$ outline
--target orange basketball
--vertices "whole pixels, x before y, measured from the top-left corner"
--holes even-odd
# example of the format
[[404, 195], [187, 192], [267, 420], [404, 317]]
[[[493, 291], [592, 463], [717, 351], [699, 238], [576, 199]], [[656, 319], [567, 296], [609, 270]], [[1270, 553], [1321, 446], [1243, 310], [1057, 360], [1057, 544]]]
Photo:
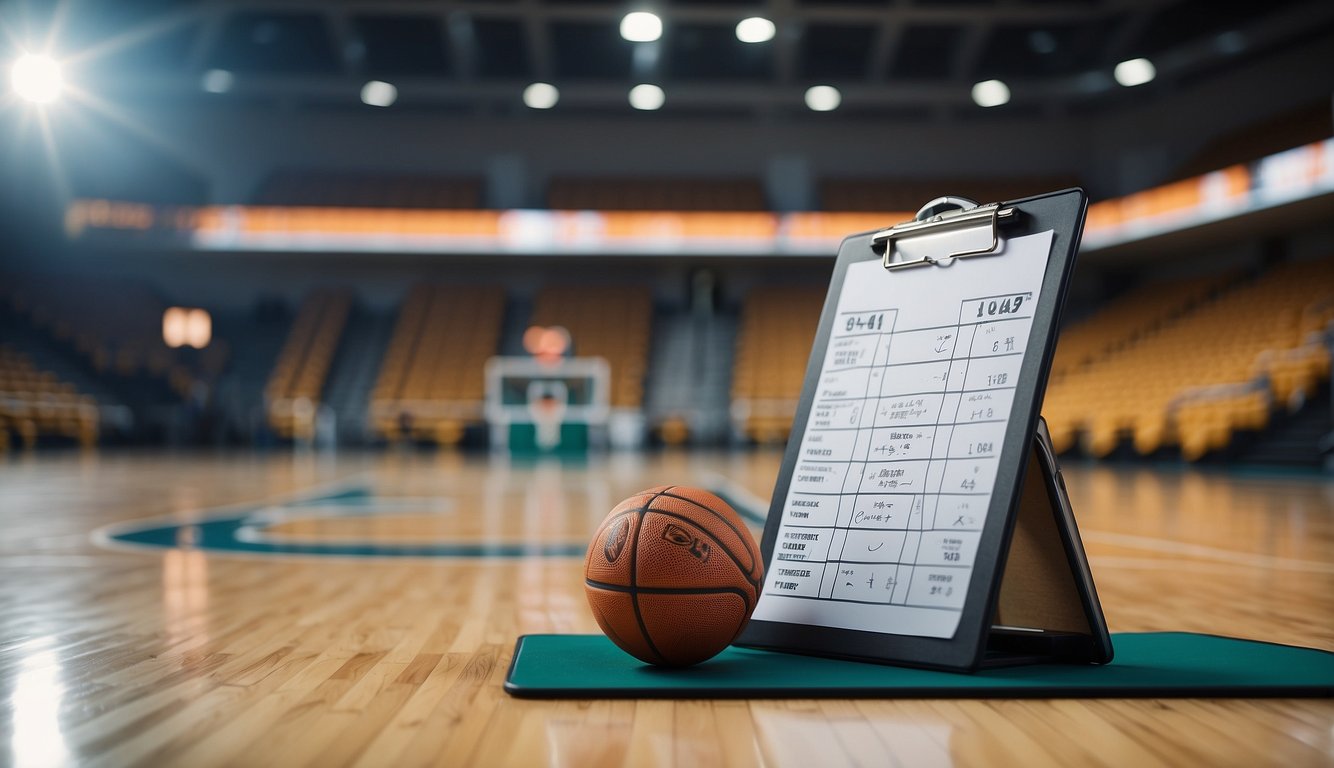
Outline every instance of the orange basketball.
[[746, 625], [758, 598], [763, 570], [758, 546], [737, 513], [717, 496], [696, 488], [663, 485], [631, 496], [613, 509], [594, 535], [585, 562], [586, 592], [593, 614], [606, 635], [624, 650], [644, 662], [669, 666], [687, 666], [711, 658], [732, 642]]

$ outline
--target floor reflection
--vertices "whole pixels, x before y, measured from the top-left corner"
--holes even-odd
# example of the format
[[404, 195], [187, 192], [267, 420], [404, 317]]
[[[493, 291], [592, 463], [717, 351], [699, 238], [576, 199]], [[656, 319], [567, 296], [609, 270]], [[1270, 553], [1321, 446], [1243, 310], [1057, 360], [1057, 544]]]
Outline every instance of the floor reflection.
[[[194, 549], [184, 548], [165, 551], [162, 560], [162, 592], [164, 627], [167, 634], [167, 644], [173, 646], [191, 639], [208, 641], [209, 601], [209, 562], [204, 552]], [[177, 543], [188, 547], [193, 538], [187, 534]], [[195, 530], [192, 526], [181, 529], [182, 534]]]
[[950, 743], [953, 726], [940, 718], [927, 722], [889, 717], [864, 718], [854, 703], [832, 702], [827, 705], [813, 706], [809, 711], [779, 710], [776, 704], [756, 704], [752, 708], [760, 750], [765, 766], [893, 766], [904, 765], [946, 768], [953, 765], [950, 753]]
[[65, 692], [59, 656], [49, 647], [54, 645], [54, 638], [41, 638], [30, 642], [18, 649], [21, 654], [10, 702], [12, 725], [10, 741], [12, 765], [18, 768], [45, 768], [67, 764], [71, 758], [59, 720], [59, 713]]
[[582, 768], [595, 765], [615, 765], [621, 763], [627, 752], [632, 729], [630, 722], [594, 723], [578, 720], [557, 719], [548, 721], [546, 725], [547, 746], [548, 750], [547, 765], [551, 768]]

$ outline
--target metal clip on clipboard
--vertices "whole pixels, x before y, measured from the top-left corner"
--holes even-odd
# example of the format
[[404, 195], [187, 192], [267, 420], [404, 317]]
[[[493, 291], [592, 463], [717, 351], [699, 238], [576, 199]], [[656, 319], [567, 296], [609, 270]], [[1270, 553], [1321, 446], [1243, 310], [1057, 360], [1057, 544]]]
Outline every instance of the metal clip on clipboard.
[[[1004, 208], [998, 203], [979, 205], [970, 199], [954, 196], [943, 196], [930, 201], [917, 212], [915, 220], [902, 223], [872, 235], [872, 248], [884, 248], [883, 267], [889, 271], [928, 265], [934, 266], [952, 259], [995, 254], [999, 246], [999, 224], [1016, 219], [1017, 208], [1012, 207]], [[991, 242], [987, 247], [952, 252], [940, 257], [925, 256], [907, 261], [894, 262], [895, 241], [915, 236], [962, 229], [990, 226]]]

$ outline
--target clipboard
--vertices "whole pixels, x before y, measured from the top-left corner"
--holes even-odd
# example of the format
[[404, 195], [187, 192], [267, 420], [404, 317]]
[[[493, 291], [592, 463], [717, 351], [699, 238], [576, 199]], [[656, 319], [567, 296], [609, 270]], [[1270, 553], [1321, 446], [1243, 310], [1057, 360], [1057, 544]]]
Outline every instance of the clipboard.
[[1112, 657], [1111, 643], [1056, 460], [1039, 415], [1064, 301], [1084, 223], [1088, 196], [1079, 188], [980, 206], [964, 198], [942, 197], [927, 203], [912, 222], [847, 237], [840, 247], [761, 544], [767, 576], [754, 616], [735, 644], [772, 650], [958, 671], [1041, 661], [1107, 663]]

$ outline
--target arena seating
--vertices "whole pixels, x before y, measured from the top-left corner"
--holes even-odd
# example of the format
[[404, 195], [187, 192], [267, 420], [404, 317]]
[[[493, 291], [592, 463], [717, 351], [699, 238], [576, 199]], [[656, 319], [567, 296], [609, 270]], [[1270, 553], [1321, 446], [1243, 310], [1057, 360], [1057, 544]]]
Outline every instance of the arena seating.
[[468, 425], [480, 423], [483, 413], [485, 361], [497, 353], [505, 305], [504, 290], [493, 286], [418, 285], [411, 291], [400, 312], [371, 397], [370, 418], [373, 433], [388, 440], [407, 439], [432, 440], [443, 445], [459, 443]]
[[1236, 430], [1259, 430], [1267, 424], [1271, 410], [1295, 402], [1312, 393], [1317, 382], [1329, 374], [1330, 358], [1323, 335], [1334, 316], [1334, 258], [1318, 262], [1287, 263], [1229, 288], [1126, 344], [1052, 380], [1044, 407], [1058, 450], [1069, 448], [1076, 434], [1083, 434], [1083, 448], [1093, 456], [1106, 456], [1127, 436], [1139, 453], [1150, 454], [1167, 445], [1179, 445], [1182, 455], [1193, 460], [1228, 446]]
[[644, 380], [647, 369], [653, 304], [650, 290], [645, 286], [598, 286], [552, 285], [543, 288], [536, 297], [531, 318], [531, 325], [565, 327], [572, 337], [574, 356], [598, 356], [607, 359], [611, 372], [611, 408], [642, 409], [644, 397]]
[[1062, 329], [1050, 374], [1054, 382], [1106, 354], [1121, 348], [1192, 307], [1235, 279], [1235, 273], [1161, 281], [1141, 288], [1106, 303], [1090, 318]]
[[792, 422], [825, 293], [823, 286], [771, 286], [752, 289], [743, 309], [733, 370], [732, 399], [733, 422], [741, 434], [761, 444], [780, 443], [786, 439]]
[[12, 309], [54, 340], [73, 349], [98, 375], [168, 387], [175, 397], [186, 398], [197, 378], [213, 379], [227, 364], [230, 352], [227, 343], [217, 338], [204, 350], [174, 350], [163, 344], [162, 317], [167, 306], [148, 283], [135, 279], [102, 277], [80, 279], [61, 276], [13, 275], [0, 282], [0, 299], [6, 300]]
[[8, 344], [0, 344], [0, 450], [6, 449], [15, 435], [27, 448], [33, 447], [41, 436], [48, 435], [72, 438], [85, 446], [95, 444], [98, 435], [99, 411], [92, 398], [78, 393], [72, 385], [59, 381], [53, 373], [39, 370], [28, 357]]
[[[1324, 335], [1334, 315], [1334, 259], [1283, 264], [1251, 276], [1233, 272], [1153, 282], [1106, 303], [1092, 316], [1062, 331], [1044, 409], [1058, 451], [1079, 447], [1098, 458], [1127, 443], [1146, 456], [1166, 447], [1194, 460], [1229, 447], [1236, 433], [1265, 429], [1274, 410], [1293, 406], [1314, 392], [1331, 367]], [[485, 361], [500, 350], [507, 301], [502, 287], [418, 285], [403, 304], [370, 400], [368, 421], [374, 434], [389, 440], [405, 438], [455, 445], [482, 417]], [[10, 280], [0, 287], [0, 296], [47, 335], [87, 354], [99, 371], [120, 376], [163, 376], [183, 395], [202, 372], [221, 370], [227, 345], [219, 340], [203, 351], [167, 350], [149, 337], [148, 322], [162, 305], [143, 284], [127, 284], [102, 293], [71, 283], [67, 292]], [[823, 285], [756, 287], [744, 302], [732, 365], [731, 409], [734, 432], [758, 443], [778, 443], [787, 439], [823, 294]], [[575, 354], [607, 357], [612, 369], [612, 407], [642, 411], [653, 314], [652, 297], [647, 287], [548, 285], [535, 296], [530, 324], [565, 326], [572, 334]], [[284, 438], [309, 437], [351, 306], [351, 292], [323, 291], [304, 301], [268, 380], [266, 413], [271, 427]], [[11, 349], [0, 372], [0, 429], [28, 444], [45, 434], [92, 442], [98, 438], [99, 416], [112, 414], [106, 394], [86, 387], [74, 372], [47, 373]], [[150, 403], [116, 400], [137, 408]]]
[[348, 293], [339, 291], [320, 291], [311, 295], [303, 302], [274, 367], [265, 390], [270, 425], [280, 437], [309, 439], [313, 434], [316, 411], [328, 372], [351, 307], [351, 298]]
[[477, 179], [458, 179], [427, 176], [339, 173], [287, 170], [270, 175], [256, 193], [254, 203], [261, 205], [442, 209], [477, 209], [483, 207], [482, 182]]
[[661, 179], [627, 178], [558, 178], [551, 181], [548, 188], [548, 204], [551, 209], [580, 210], [710, 211], [768, 211], [760, 181], [748, 179], [728, 180], [679, 178]]

